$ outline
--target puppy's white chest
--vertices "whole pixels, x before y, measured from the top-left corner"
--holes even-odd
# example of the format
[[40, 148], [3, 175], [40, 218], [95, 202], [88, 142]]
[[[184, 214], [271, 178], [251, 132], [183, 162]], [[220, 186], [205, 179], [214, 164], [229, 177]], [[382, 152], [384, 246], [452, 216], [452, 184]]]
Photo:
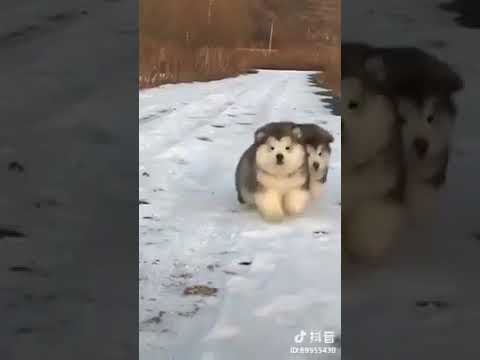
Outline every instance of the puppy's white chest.
[[298, 188], [304, 185], [306, 181], [306, 176], [300, 173], [289, 177], [277, 177], [266, 174], [260, 171], [257, 175], [257, 181], [265, 187], [265, 188], [273, 190], [283, 194], [291, 190], [291, 189]]

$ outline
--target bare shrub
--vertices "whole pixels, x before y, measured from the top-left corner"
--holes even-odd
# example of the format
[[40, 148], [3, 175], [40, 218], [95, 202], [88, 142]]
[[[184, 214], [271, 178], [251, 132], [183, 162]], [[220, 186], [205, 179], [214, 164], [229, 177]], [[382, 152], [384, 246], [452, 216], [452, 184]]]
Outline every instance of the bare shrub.
[[[256, 68], [311, 70], [323, 71], [321, 81], [326, 86], [339, 90], [340, 73], [339, 28], [339, 0], [140, 0], [139, 87], [144, 88], [158, 86], [162, 84], [192, 81], [204, 81], [223, 78], [248, 72]], [[272, 21], [274, 25], [273, 51], [267, 51]]]

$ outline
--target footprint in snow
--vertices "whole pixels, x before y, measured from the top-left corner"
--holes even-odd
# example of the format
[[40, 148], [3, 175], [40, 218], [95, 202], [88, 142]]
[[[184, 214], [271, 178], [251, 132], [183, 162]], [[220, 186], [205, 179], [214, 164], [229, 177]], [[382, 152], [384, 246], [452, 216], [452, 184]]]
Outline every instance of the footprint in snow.
[[233, 271], [225, 270], [223, 272], [228, 275], [235, 276], [233, 275], [237, 275], [237, 273]]
[[248, 266], [252, 265], [252, 261], [241, 261], [243, 262], [239, 262], [238, 264], [244, 266]]
[[209, 142], [213, 142], [213, 140], [208, 137], [200, 136], [201, 137], [197, 137], [197, 139], [202, 141]]
[[31, 273], [33, 272], [33, 269], [30, 267], [29, 266], [17, 265], [18, 266], [13, 266], [9, 267], [9, 271], [14, 272]]
[[164, 311], [160, 311], [158, 314], [158, 315], [144, 321], [144, 324], [159, 324], [162, 322], [163, 318], [163, 316], [167, 313]]
[[186, 287], [183, 293], [185, 296], [195, 296], [193, 295], [202, 296], [214, 296], [217, 294], [218, 290], [219, 289], [203, 285], [195, 285], [197, 286]]
[[178, 311], [177, 314], [178, 316], [191, 318], [192, 317], [196, 315], [199, 312], [200, 308], [198, 304], [194, 304], [193, 307], [193, 309], [189, 311]]
[[146, 241], [145, 246], [149, 246], [157, 244], [156, 242], [147, 242]]
[[58, 23], [73, 19], [75, 15], [73, 12], [69, 13], [63, 12], [64, 13], [59, 13], [52, 15], [46, 17], [48, 21]]
[[21, 238], [25, 237], [25, 234], [20, 231], [10, 228], [4, 227], [2, 228], [0, 228], [0, 239], [5, 238], [9, 238], [7, 237], [14, 238]]
[[417, 300], [415, 303], [416, 308], [421, 310], [430, 312], [435, 311], [439, 311], [444, 310], [450, 307], [451, 305], [450, 303], [444, 300]]
[[171, 275], [172, 278], [181, 279], [191, 279], [193, 278], [193, 274], [189, 273], [185, 273], [187, 272], [183, 273], [182, 273]]
[[174, 159], [173, 162], [179, 165], [187, 165], [188, 163], [187, 161], [181, 158], [177, 159]]
[[43, 200], [35, 202], [34, 205], [37, 208], [52, 207], [56, 207], [61, 205], [62, 204], [55, 199], [45, 199], [47, 200]]
[[8, 170], [11, 171], [19, 172], [20, 173], [25, 171], [23, 170], [25, 170], [23, 165], [16, 161], [11, 161], [8, 166]]
[[210, 271], [214, 271], [215, 269], [220, 267], [220, 265], [218, 264], [209, 264], [208, 266], [207, 264], [207, 269]]

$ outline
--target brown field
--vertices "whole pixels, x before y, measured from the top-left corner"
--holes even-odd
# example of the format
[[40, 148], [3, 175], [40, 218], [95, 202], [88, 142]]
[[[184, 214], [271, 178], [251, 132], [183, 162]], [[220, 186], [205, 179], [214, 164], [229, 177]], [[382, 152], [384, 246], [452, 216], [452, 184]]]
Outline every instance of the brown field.
[[326, 46], [312, 50], [308, 49], [289, 49], [275, 50], [271, 52], [267, 50], [259, 50], [255, 51], [243, 49], [210, 48], [188, 49], [175, 46], [162, 47], [151, 44], [143, 49], [140, 56], [139, 85], [141, 89], [157, 86], [168, 83], [215, 80], [246, 73], [253, 69], [315, 70], [323, 72], [318, 75], [319, 83], [333, 90], [337, 95], [340, 91], [340, 52], [338, 47]]
[[[257, 68], [305, 70], [321, 71], [318, 77], [318, 82], [339, 94], [340, 71], [339, 24], [340, 15], [339, 0], [299, 0], [295, 2], [284, 0], [183, 0], [140, 0], [139, 88], [143, 89], [169, 83], [215, 80], [239, 75]], [[272, 21], [274, 25], [272, 50], [268, 51], [270, 28]]]

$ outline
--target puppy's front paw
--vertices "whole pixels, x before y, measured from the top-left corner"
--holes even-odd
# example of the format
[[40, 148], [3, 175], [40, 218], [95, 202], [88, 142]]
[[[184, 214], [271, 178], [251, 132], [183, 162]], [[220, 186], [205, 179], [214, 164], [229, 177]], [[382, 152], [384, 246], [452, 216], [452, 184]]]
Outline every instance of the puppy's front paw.
[[285, 215], [282, 211], [282, 213], [279, 212], [273, 213], [262, 212], [260, 211], [261, 214], [264, 219], [268, 222], [276, 223], [281, 222], [285, 217]]
[[260, 213], [266, 221], [273, 222], [278, 222], [282, 220], [285, 216], [282, 206], [281, 195], [274, 191], [268, 190], [267, 191], [255, 194], [255, 203]]
[[284, 198], [284, 203], [285, 211], [290, 215], [297, 215], [303, 212], [307, 206], [310, 199], [310, 193], [306, 190], [298, 189], [294, 189], [287, 193]]

